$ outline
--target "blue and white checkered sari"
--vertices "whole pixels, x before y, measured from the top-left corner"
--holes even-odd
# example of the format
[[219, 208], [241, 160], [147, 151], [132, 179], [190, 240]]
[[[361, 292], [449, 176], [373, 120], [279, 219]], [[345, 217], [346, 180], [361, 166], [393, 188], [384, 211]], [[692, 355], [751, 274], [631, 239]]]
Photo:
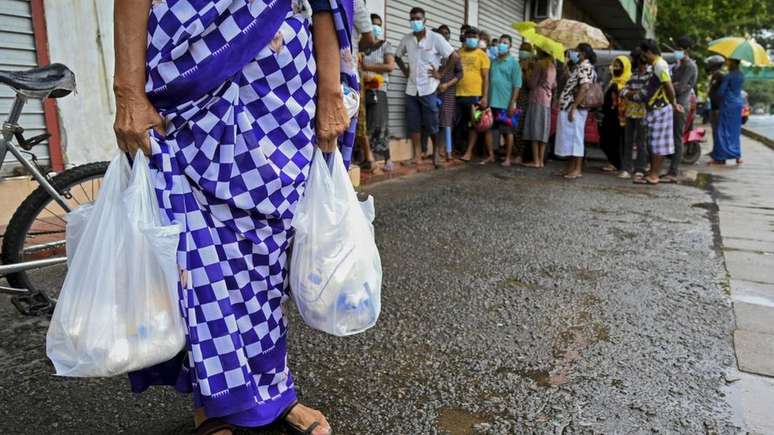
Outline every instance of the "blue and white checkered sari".
[[[168, 0], [153, 4], [148, 25], [147, 95], [168, 123], [165, 138], [153, 133], [151, 166], [159, 202], [170, 221], [182, 223], [186, 230], [181, 236], [177, 258], [184, 277], [179, 288], [181, 312], [188, 325], [187, 351], [175, 360], [130, 375], [134, 391], [141, 391], [153, 384], [175, 384], [180, 391], [193, 392], [196, 408], [204, 407], [207, 417], [221, 417], [239, 426], [260, 426], [272, 422], [296, 399], [293, 380], [287, 365], [286, 339], [287, 321], [282, 308], [287, 298], [287, 251], [294, 233], [290, 225], [296, 203], [302, 194], [315, 141], [316, 66], [313, 54], [310, 4], [304, 0]], [[349, 42], [353, 0], [330, 0], [342, 52], [342, 80], [355, 89], [359, 88]], [[340, 143], [344, 155], [351, 156], [355, 119]]]

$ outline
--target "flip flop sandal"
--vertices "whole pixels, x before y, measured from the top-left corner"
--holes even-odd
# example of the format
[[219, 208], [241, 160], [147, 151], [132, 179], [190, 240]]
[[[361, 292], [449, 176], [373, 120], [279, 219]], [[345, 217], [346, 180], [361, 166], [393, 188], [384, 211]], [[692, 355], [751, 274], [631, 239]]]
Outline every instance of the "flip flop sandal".
[[[288, 421], [287, 417], [290, 413], [299, 403], [297, 400], [296, 402], [292, 403], [280, 417], [280, 418], [288, 429], [295, 435], [312, 435], [315, 429], [320, 426], [321, 423], [316, 421], [306, 428], [302, 428]], [[334, 431], [330, 431], [330, 435], [332, 435]]]
[[194, 434], [197, 435], [209, 435], [214, 434], [220, 431], [227, 430], [233, 432], [236, 427], [216, 418], [211, 418], [206, 420], [196, 428]]
[[676, 184], [677, 182], [676, 178], [675, 178], [672, 176], [665, 176], [659, 178], [659, 183], [670, 184]]
[[573, 180], [577, 179], [582, 178], [582, 175], [577, 175], [573, 176], [569, 175], [563, 175], [563, 178], [569, 180]]
[[614, 172], [618, 170], [612, 165], [608, 165], [603, 167], [600, 169], [604, 172]]
[[632, 180], [634, 184], [643, 185], [657, 185], [660, 183], [658, 182], [654, 182], [644, 177], [642, 178]]

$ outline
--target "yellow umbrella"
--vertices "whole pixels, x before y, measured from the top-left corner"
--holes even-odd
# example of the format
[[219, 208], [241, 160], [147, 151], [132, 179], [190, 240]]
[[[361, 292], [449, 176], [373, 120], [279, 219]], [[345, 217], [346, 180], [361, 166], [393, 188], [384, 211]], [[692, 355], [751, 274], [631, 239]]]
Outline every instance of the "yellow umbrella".
[[708, 50], [722, 55], [727, 58], [746, 61], [757, 66], [766, 66], [772, 64], [765, 49], [754, 40], [750, 38], [732, 37], [726, 37], [712, 41], [709, 45]]
[[565, 55], [564, 57], [565, 48], [562, 44], [536, 32], [536, 23], [528, 21], [526, 22], [521, 22], [513, 23], [512, 27], [520, 33], [524, 39], [531, 43], [533, 46], [538, 48], [552, 56], [555, 59], [561, 62], [565, 62]]
[[610, 44], [604, 33], [600, 29], [583, 22], [567, 19], [545, 19], [536, 25], [536, 32], [561, 43], [569, 48], [575, 48], [580, 43], [586, 43], [595, 49], [609, 48]]

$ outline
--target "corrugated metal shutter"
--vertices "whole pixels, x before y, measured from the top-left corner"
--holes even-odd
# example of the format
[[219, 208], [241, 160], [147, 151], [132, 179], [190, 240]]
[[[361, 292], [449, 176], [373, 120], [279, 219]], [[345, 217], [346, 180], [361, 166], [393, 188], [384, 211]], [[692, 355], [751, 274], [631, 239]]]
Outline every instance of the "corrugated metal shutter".
[[[37, 61], [30, 5], [29, 0], [0, 0], [0, 69], [7, 70], [23, 70], [38, 66]], [[25, 128], [25, 136], [30, 137], [41, 134], [46, 131], [43, 108], [40, 101], [31, 99], [25, 106], [19, 124]], [[6, 120], [14, 100], [15, 94], [8, 86], [0, 86], [0, 123]], [[48, 146], [46, 142], [33, 148], [32, 152], [45, 164], [48, 160]], [[9, 164], [3, 166], [2, 172], [7, 174], [13, 165]], [[6, 157], [6, 161], [14, 160], [10, 153]]]
[[513, 53], [518, 55], [518, 49], [521, 39], [517, 31], [512, 28], [512, 23], [525, 20], [525, 0], [479, 0], [479, 5], [478, 28], [487, 32], [493, 38], [499, 38], [500, 35], [505, 34], [511, 35], [513, 39]]
[[[451, 43], [455, 48], [459, 48], [459, 28], [465, 21], [465, 0], [452, 0], [444, 2], [439, 2], [431, 0], [386, 0], [385, 34], [387, 39], [396, 49], [403, 36], [410, 32], [409, 25], [409, 11], [416, 6], [423, 8], [426, 12], [427, 23], [428, 29], [445, 24], [451, 29]], [[389, 129], [391, 137], [406, 138], [405, 125], [405, 111], [404, 100], [406, 79], [400, 70], [396, 69], [390, 76], [388, 89], [389, 105]]]

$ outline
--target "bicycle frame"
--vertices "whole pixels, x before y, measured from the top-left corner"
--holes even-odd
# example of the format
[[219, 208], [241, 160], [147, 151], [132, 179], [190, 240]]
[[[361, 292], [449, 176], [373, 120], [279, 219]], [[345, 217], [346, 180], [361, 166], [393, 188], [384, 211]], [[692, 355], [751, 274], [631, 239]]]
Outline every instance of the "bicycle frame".
[[[23, 136], [24, 128], [17, 124], [27, 99], [24, 95], [17, 94], [8, 119], [3, 123], [0, 141], [0, 168], [3, 164], [7, 151], [11, 153], [32, 176], [66, 212], [72, 211], [63, 197], [51, 184], [46, 177], [39, 171], [37, 167], [24, 156], [17, 146], [11, 142], [12, 138], [16, 137], [20, 144], [27, 143]], [[42, 268], [66, 262], [66, 257], [31, 261], [7, 265], [0, 265], [0, 277], [10, 274], [23, 271]], [[0, 286], [0, 293], [26, 293], [27, 289], [16, 289], [8, 287]]]

